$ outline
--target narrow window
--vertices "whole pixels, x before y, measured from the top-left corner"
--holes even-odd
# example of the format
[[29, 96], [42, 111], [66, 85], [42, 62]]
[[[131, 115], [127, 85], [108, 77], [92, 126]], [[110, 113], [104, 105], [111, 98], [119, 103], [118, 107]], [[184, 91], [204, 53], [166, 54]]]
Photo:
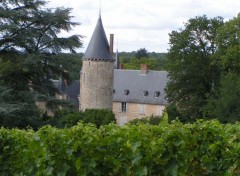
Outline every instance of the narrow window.
[[121, 110], [122, 112], [126, 112], [126, 102], [122, 102], [121, 105]]
[[83, 73], [83, 83], [85, 80], [85, 73]]
[[89, 61], [89, 65], [90, 67], [90, 63]]

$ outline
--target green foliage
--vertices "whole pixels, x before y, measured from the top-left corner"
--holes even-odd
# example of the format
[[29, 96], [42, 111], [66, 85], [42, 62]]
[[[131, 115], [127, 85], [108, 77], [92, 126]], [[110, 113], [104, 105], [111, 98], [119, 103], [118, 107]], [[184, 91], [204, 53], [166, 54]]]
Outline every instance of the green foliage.
[[168, 55], [168, 63], [169, 81], [167, 87], [167, 93], [170, 103], [176, 105], [177, 109], [182, 115], [184, 117], [188, 117], [191, 121], [203, 116], [204, 108], [207, 103], [208, 95], [212, 95], [214, 89], [217, 85], [220, 74], [219, 67], [213, 64], [217, 47], [216, 41], [217, 31], [224, 24], [223, 19], [219, 17], [210, 19], [205, 16], [200, 16], [189, 20], [185, 25], [185, 28], [178, 31], [172, 31], [170, 34], [170, 49]]
[[[46, 101], [48, 109], [52, 107], [56, 109], [56, 107], [63, 106], [68, 103], [54, 100], [57, 91], [52, 82], [51, 77], [61, 76], [65, 78], [69, 78], [64, 69], [59, 66], [61, 62], [67, 63], [70, 62], [60, 58], [58, 58], [60, 53], [67, 50], [74, 53], [76, 49], [82, 46], [81, 37], [80, 35], [75, 35], [67, 37], [57, 37], [61, 31], [69, 31], [79, 23], [71, 22], [72, 16], [70, 16], [71, 9], [62, 7], [53, 9], [45, 8], [47, 2], [43, 0], [3, 0], [0, 4], [0, 12], [1, 16], [0, 21], [1, 26], [0, 41], [0, 87], [7, 91], [0, 92], [1, 101], [0, 106], [0, 117], [1, 125], [9, 127], [18, 127], [22, 128], [31, 125], [28, 120], [32, 119], [33, 122], [41, 116], [41, 114], [36, 105], [37, 102]], [[20, 123], [9, 123], [16, 120]], [[62, 64], [69, 68], [67, 64]], [[68, 73], [73, 76], [72, 72]]]
[[135, 57], [138, 59], [144, 58], [148, 58], [148, 51], [144, 48], [139, 48], [141, 49], [137, 50]]
[[148, 124], [155, 125], [159, 125], [163, 119], [161, 118], [163, 117], [155, 116], [149, 116], [151, 117], [146, 117], [139, 119], [135, 119], [129, 122], [129, 123], [133, 125], [135, 124], [135, 125], [139, 123]]
[[71, 127], [75, 125], [79, 122], [81, 121], [85, 123], [91, 123], [95, 125], [99, 128], [102, 125], [106, 125], [111, 123], [115, 123], [115, 116], [112, 112], [112, 111], [104, 109], [88, 109], [83, 112], [79, 111], [63, 110], [61, 110], [55, 113], [55, 116], [48, 121], [46, 121], [46, 124], [49, 124], [55, 126], [59, 128]]
[[8, 87], [0, 86], [0, 126], [2, 126], [10, 128], [18, 127], [19, 128], [25, 128], [28, 126], [30, 126], [35, 129], [40, 125], [40, 120], [41, 119], [37, 118], [39, 113], [40, 113], [36, 105], [32, 95], [24, 91], [20, 91], [16, 92], [12, 89]]
[[[240, 13], [238, 16], [224, 23], [222, 18], [218, 17], [218, 18], [209, 19], [205, 16], [192, 19], [185, 25], [185, 29], [179, 31], [173, 31], [170, 35], [170, 41], [171, 47], [168, 56], [168, 68], [170, 80], [167, 87], [167, 95], [172, 105], [167, 109], [173, 113], [169, 118], [174, 118], [178, 117], [182, 122], [191, 122], [196, 120], [197, 118], [202, 117], [209, 119], [213, 118], [217, 118], [223, 123], [232, 123], [239, 120], [240, 105], [239, 102], [239, 85], [240, 67], [239, 63], [240, 51], [240, 42], [239, 38], [240, 34]], [[176, 109], [173, 108], [175, 105]]]
[[140, 58], [139, 59], [135, 57], [136, 52], [128, 53], [124, 52], [120, 52], [119, 54], [120, 58], [120, 61], [123, 65], [124, 63], [124, 69], [128, 69], [139, 70], [141, 64], [147, 64], [151, 70], [166, 70], [166, 54], [164, 53], [158, 53], [152, 52], [148, 53], [148, 58], [144, 57]]
[[214, 120], [212, 121], [199, 121], [193, 124], [183, 124], [177, 121], [170, 124], [161, 126], [144, 124], [119, 126], [112, 124], [97, 128], [90, 124], [84, 124], [80, 123], [72, 128], [58, 129], [48, 126], [42, 128], [36, 132], [29, 130], [20, 130], [14, 129], [10, 130], [2, 128], [0, 130], [0, 175], [212, 175], [240, 175], [240, 165], [239, 153], [240, 149], [240, 123], [224, 125]]
[[[62, 54], [55, 55], [49, 62], [49, 64], [54, 65], [54, 67], [58, 67], [58, 66], [62, 65], [65, 70], [67, 71], [69, 78], [70, 81], [78, 80], [80, 79], [80, 75], [79, 73], [81, 69], [82, 63], [81, 59], [83, 55], [82, 53], [60, 53]], [[59, 79], [59, 74], [56, 74], [56, 73], [51, 77], [54, 79]]]
[[240, 80], [239, 75], [234, 74], [229, 74], [224, 76], [221, 79], [220, 86], [218, 89], [219, 92], [217, 92], [215, 97], [213, 97], [209, 98], [209, 100], [205, 110], [206, 112], [206, 116], [214, 118], [217, 117], [219, 118], [217, 119], [223, 123], [233, 123], [237, 121], [239, 121], [240, 117]]
[[112, 111], [105, 109], [88, 109], [84, 111], [84, 116], [83, 121], [87, 123], [92, 123], [96, 125], [98, 127], [100, 127], [102, 125], [106, 125], [110, 123], [115, 123], [115, 116]]
[[216, 54], [217, 56], [213, 63], [214, 65], [218, 66], [221, 71], [221, 76], [219, 80], [219, 86], [215, 87], [213, 95], [209, 95], [209, 99], [205, 111], [207, 116], [214, 118], [218, 118], [221, 122], [226, 123], [232, 123], [240, 119], [240, 104], [239, 100], [240, 90], [239, 88], [240, 84], [240, 80], [239, 78], [240, 74], [239, 69], [240, 71], [239, 57], [240, 59], [240, 42], [239, 38], [240, 34], [240, 14], [231, 20], [227, 21], [218, 31], [218, 35], [216, 40], [218, 45], [218, 50]]
[[163, 70], [165, 69], [166, 61], [166, 60], [157, 59], [153, 58], [143, 58], [139, 59], [135, 58], [131, 58], [129, 62], [124, 62], [122, 58], [121, 61], [121, 63], [124, 64], [124, 69], [140, 70], [139, 69], [141, 64], [145, 64], [149, 66], [149, 69], [154, 70]]
[[169, 114], [165, 111], [163, 115], [164, 116], [158, 117], [160, 116], [154, 116], [146, 117], [139, 119], [135, 119], [129, 122], [129, 124], [133, 125], [142, 124], [158, 125], [167, 125], [169, 120], [168, 115]]

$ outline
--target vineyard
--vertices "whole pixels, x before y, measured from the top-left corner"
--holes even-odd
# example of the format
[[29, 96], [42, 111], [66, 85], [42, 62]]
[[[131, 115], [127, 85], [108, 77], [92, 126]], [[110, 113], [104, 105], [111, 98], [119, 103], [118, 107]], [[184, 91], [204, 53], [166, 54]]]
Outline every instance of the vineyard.
[[193, 124], [183, 124], [179, 122], [173, 122], [170, 124], [161, 124], [157, 126], [145, 124], [128, 125], [121, 127], [117, 125], [113, 124], [102, 126], [98, 128], [93, 125], [80, 123], [72, 128], [59, 129], [48, 126], [46, 126], [37, 131], [29, 130], [8, 129], [0, 128], [0, 175], [79, 175], [183, 175], [218, 175], [240, 175], [240, 123], [223, 125], [214, 120], [212, 121], [199, 121]]

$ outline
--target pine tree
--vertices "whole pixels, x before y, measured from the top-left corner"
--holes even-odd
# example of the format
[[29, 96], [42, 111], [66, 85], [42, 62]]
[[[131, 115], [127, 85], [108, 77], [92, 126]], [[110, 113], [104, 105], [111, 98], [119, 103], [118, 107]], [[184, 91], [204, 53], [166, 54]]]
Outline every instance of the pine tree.
[[59, 54], [63, 51], [69, 50], [71, 53], [75, 53], [77, 48], [82, 47], [81, 35], [74, 35], [67, 37], [59, 37], [60, 31], [70, 31], [75, 26], [80, 24], [71, 21], [72, 16], [70, 16], [71, 8], [46, 8], [46, 1], [42, 0], [2, 0], [0, 4], [0, 92], [0, 124], [9, 127], [23, 127], [30, 125], [36, 124], [35, 118], [39, 116], [39, 110], [36, 104], [39, 101], [46, 101], [48, 107], [53, 109], [66, 103], [62, 101], [57, 101], [54, 97], [57, 91], [51, 80], [51, 75], [61, 75], [64, 77], [68, 76], [60, 66], [57, 59]]

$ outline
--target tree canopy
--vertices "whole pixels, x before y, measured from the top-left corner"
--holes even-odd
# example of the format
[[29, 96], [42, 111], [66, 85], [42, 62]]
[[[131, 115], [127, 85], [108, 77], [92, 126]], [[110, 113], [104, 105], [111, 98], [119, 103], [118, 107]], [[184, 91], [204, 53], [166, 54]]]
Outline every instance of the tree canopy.
[[216, 53], [217, 47], [216, 41], [217, 31], [223, 24], [223, 18], [219, 17], [214, 18], [210, 19], [205, 16], [198, 16], [198, 17], [191, 19], [185, 24], [185, 28], [178, 31], [172, 31], [169, 36], [170, 36], [170, 49], [168, 55], [168, 66], [169, 76], [170, 80], [167, 86], [167, 94], [170, 102], [176, 105], [181, 114], [186, 117], [190, 119], [201, 118], [203, 115], [203, 109], [207, 102], [207, 95], [211, 93], [216, 83], [216, 80], [219, 74], [218, 70], [212, 63], [214, 53]]
[[239, 38], [240, 34], [240, 13], [238, 16], [226, 22], [220, 17], [210, 19], [204, 16], [191, 19], [185, 24], [185, 28], [178, 31], [173, 31], [170, 35], [170, 48], [168, 56], [168, 68], [170, 81], [167, 86], [167, 94], [171, 103], [175, 106], [181, 119], [185, 121], [192, 121], [198, 118], [218, 118], [222, 123], [234, 122], [240, 119], [240, 103], [239, 99], [240, 91], [239, 84], [240, 86], [240, 67], [239, 63], [240, 53], [240, 42]]
[[230, 122], [234, 122], [240, 119], [240, 61], [239, 63], [240, 55], [240, 13], [238, 16], [228, 21], [218, 30], [218, 34], [216, 39], [218, 48], [215, 59], [213, 63], [215, 65], [221, 70], [221, 75], [219, 81], [219, 86], [215, 88], [215, 93], [209, 97], [208, 103], [206, 107], [206, 112], [209, 116], [217, 118], [221, 121], [225, 123]]
[[148, 58], [148, 51], [144, 48], [139, 48], [141, 49], [137, 50], [135, 57], [138, 59], [144, 58]]
[[[160, 53], [152, 52], [148, 52], [148, 57], [144, 57], [138, 58], [136, 57], [136, 53], [138, 52], [135, 51], [131, 52], [119, 52], [120, 60], [121, 64], [124, 64], [124, 69], [128, 69], [139, 70], [141, 64], [147, 64], [151, 70], [166, 70], [166, 53]], [[141, 50], [140, 48], [138, 51]]]
[[[72, 21], [71, 22], [72, 16], [70, 16], [71, 8], [45, 8], [47, 2], [43, 0], [18, 0], [14, 1], [10, 0], [2, 0], [0, 6], [0, 86], [3, 91], [0, 92], [1, 103], [0, 104], [0, 113], [1, 123], [10, 117], [20, 118], [20, 116], [31, 117], [35, 117], [39, 114], [39, 110], [35, 103], [39, 101], [46, 101], [48, 107], [58, 107], [49, 105], [54, 102], [63, 106], [66, 102], [54, 100], [55, 92], [57, 91], [53, 86], [51, 79], [52, 75], [66, 76], [65, 71], [56, 60], [57, 56], [62, 52], [67, 50], [74, 54], [77, 48], [82, 47], [81, 35], [74, 35], [67, 37], [59, 37], [59, 34], [63, 31], [70, 31], [75, 26], [80, 24]], [[25, 125], [29, 125], [27, 122]]]

